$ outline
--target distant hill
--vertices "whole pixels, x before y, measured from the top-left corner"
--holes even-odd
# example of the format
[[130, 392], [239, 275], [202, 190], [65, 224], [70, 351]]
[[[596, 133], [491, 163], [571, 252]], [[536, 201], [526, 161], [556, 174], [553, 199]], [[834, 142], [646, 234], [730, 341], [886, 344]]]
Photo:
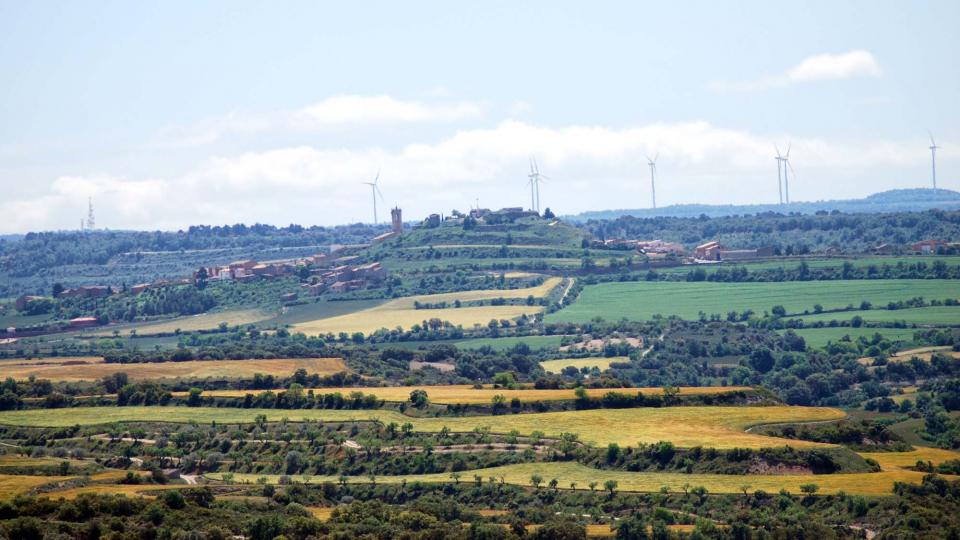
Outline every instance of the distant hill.
[[613, 219], [627, 215], [637, 217], [697, 217], [701, 215], [712, 217], [765, 213], [775, 213], [786, 214], [790, 213], [809, 214], [824, 211], [828, 212], [835, 211], [847, 213], [877, 213], [911, 211], [922, 211], [936, 208], [947, 210], [960, 209], [960, 192], [943, 189], [918, 188], [893, 190], [877, 193], [861, 199], [836, 200], [809, 202], [795, 202], [788, 205], [768, 204], [746, 205], [715, 205], [697, 204], [675, 205], [654, 209], [627, 209], [592, 211], [564, 217], [569, 220], [578, 221]]

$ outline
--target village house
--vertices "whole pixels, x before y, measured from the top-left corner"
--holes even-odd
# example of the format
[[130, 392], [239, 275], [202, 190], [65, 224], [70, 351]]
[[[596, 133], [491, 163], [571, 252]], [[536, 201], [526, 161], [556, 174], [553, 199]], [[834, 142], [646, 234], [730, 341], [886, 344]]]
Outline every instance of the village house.
[[694, 258], [700, 260], [720, 260], [720, 252], [723, 248], [721, 244], [717, 241], [710, 241], [696, 247], [694, 251]]
[[935, 254], [940, 247], [945, 247], [948, 243], [937, 240], [929, 239], [911, 244], [911, 250], [918, 253], [927, 254]]

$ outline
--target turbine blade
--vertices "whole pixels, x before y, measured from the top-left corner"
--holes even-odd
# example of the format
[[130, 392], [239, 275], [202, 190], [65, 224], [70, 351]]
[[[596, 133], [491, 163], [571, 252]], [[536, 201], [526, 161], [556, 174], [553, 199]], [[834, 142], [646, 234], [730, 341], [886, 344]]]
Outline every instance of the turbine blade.
[[659, 152], [657, 152], [653, 160], [655, 166], [657, 159], [658, 161], [659, 153]]
[[789, 158], [790, 153], [792, 145], [792, 142], [788, 144], [788, 148], [786, 153], [784, 157]]

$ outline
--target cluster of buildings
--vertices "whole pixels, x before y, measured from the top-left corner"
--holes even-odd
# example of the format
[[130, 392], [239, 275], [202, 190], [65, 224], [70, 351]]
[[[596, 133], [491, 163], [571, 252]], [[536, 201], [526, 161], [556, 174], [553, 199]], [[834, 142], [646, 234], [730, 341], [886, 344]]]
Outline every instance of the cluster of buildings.
[[943, 253], [943, 251], [952, 252], [960, 252], [960, 242], [951, 242], [933, 239], [928, 239], [904, 246], [887, 243], [883, 243], [872, 248], [871, 252], [877, 254], [896, 254], [900, 253], [933, 254]]
[[457, 225], [462, 225], [469, 216], [479, 224], [486, 224], [493, 225], [513, 222], [518, 219], [530, 217], [540, 217], [539, 213], [533, 210], [525, 210], [521, 207], [508, 207], [497, 210], [482, 208], [471, 209], [467, 215], [455, 209], [450, 215], [445, 217], [440, 214], [431, 214], [423, 220], [421, 226], [425, 228], [436, 228], [442, 224]]
[[318, 295], [326, 291], [340, 293], [362, 288], [368, 285], [382, 282], [386, 277], [386, 269], [378, 262], [357, 265], [342, 265], [322, 270], [316, 275], [317, 279], [303, 285], [309, 295]]
[[711, 262], [724, 261], [746, 261], [766, 257], [770, 257], [774, 255], [774, 247], [765, 247], [754, 249], [731, 249], [727, 248], [717, 241], [712, 241], [696, 246], [693, 256], [695, 261], [707, 261]]
[[659, 240], [608, 239], [606, 240], [595, 240], [591, 243], [592, 247], [604, 249], [627, 250], [634, 250], [641, 254], [646, 255], [650, 260], [664, 259], [670, 256], [683, 257], [686, 253], [684, 246], [678, 243]]

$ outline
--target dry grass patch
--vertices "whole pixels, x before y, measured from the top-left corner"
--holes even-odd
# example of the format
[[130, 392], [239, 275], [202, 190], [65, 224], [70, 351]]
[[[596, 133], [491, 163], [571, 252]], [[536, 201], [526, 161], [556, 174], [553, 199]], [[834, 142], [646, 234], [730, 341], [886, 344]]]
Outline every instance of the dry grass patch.
[[834, 408], [779, 406], [756, 407], [677, 407], [620, 409], [605, 409], [492, 416], [413, 418], [390, 410], [328, 410], [308, 409], [294, 410], [142, 406], [138, 407], [77, 407], [67, 410], [41, 409], [0, 412], [0, 424], [59, 427], [77, 425], [96, 425], [123, 421], [250, 423], [259, 415], [265, 415], [268, 421], [278, 421], [284, 418], [294, 421], [308, 420], [338, 422], [350, 421], [411, 422], [415, 431], [437, 432], [446, 427], [455, 432], [470, 432], [478, 428], [487, 428], [496, 433], [506, 433], [515, 430], [524, 436], [538, 430], [554, 437], [564, 433], [575, 433], [586, 443], [601, 446], [614, 442], [623, 446], [669, 440], [679, 447], [754, 448], [783, 446], [802, 447], [817, 447], [826, 445], [805, 441], [783, 439], [745, 432], [746, 427], [762, 424], [836, 420], [845, 417], [845, 413]]
[[238, 378], [251, 377], [256, 373], [280, 376], [289, 376], [301, 368], [312, 374], [328, 375], [347, 370], [345, 363], [339, 358], [263, 359], [237, 360], [213, 360], [174, 362], [132, 363], [127, 364], [105, 363], [100, 358], [98, 362], [79, 363], [74, 360], [54, 358], [49, 358], [47, 363], [28, 363], [20, 365], [3, 365], [3, 375], [19, 379], [26, 379], [31, 376], [56, 381], [69, 381], [96, 380], [118, 372], [125, 372], [133, 380], [195, 378]]
[[26, 493], [40, 486], [47, 484], [64, 481], [73, 478], [68, 476], [43, 476], [21, 475], [4, 475], [0, 474], [0, 500], [10, 499], [20, 494]]
[[[571, 389], [495, 389], [488, 386], [479, 390], [470, 385], [445, 385], [437, 386], [365, 387], [319, 388], [312, 389], [315, 394], [323, 394], [340, 393], [346, 397], [354, 392], [376, 395], [381, 400], [395, 402], [408, 401], [412, 391], [419, 389], [425, 390], [431, 402], [442, 404], [491, 404], [494, 396], [501, 395], [509, 401], [515, 398], [525, 402], [544, 401], [571, 400], [575, 399], [575, 391]], [[646, 395], [663, 395], [662, 388], [647, 387], [645, 388], [602, 388], [586, 389], [587, 395], [598, 399], [609, 392], [620, 392], [632, 395], [639, 393]], [[718, 394], [737, 391], [751, 391], [751, 387], [679, 387], [679, 395], [688, 395]], [[248, 394], [257, 394], [265, 391], [247, 390], [215, 390], [202, 392], [204, 396], [217, 397], [242, 397]], [[186, 395], [186, 392], [175, 392], [174, 395]], [[272, 390], [278, 393], [284, 389]]]
[[513, 305], [493, 306], [473, 306], [457, 308], [429, 309], [415, 309], [415, 303], [434, 304], [445, 302], [451, 305], [456, 301], [466, 302], [499, 299], [516, 299], [531, 296], [538, 298], [544, 297], [562, 282], [562, 278], [550, 277], [539, 286], [519, 289], [477, 290], [406, 297], [394, 299], [374, 307], [352, 313], [297, 324], [293, 325], [294, 331], [312, 335], [345, 332], [351, 333], [356, 332], [371, 333], [382, 328], [393, 329], [399, 326], [406, 329], [430, 319], [438, 319], [466, 327], [487, 323], [492, 319], [515, 319], [525, 314], [529, 316], [542, 311], [542, 306]]
[[624, 356], [619, 357], [601, 357], [579, 358], [563, 359], [551, 360], [540, 362], [541, 367], [549, 373], [559, 373], [566, 367], [571, 366], [579, 369], [596, 367], [602, 371], [609, 368], [611, 363], [618, 362], [629, 362], [629, 358]]

